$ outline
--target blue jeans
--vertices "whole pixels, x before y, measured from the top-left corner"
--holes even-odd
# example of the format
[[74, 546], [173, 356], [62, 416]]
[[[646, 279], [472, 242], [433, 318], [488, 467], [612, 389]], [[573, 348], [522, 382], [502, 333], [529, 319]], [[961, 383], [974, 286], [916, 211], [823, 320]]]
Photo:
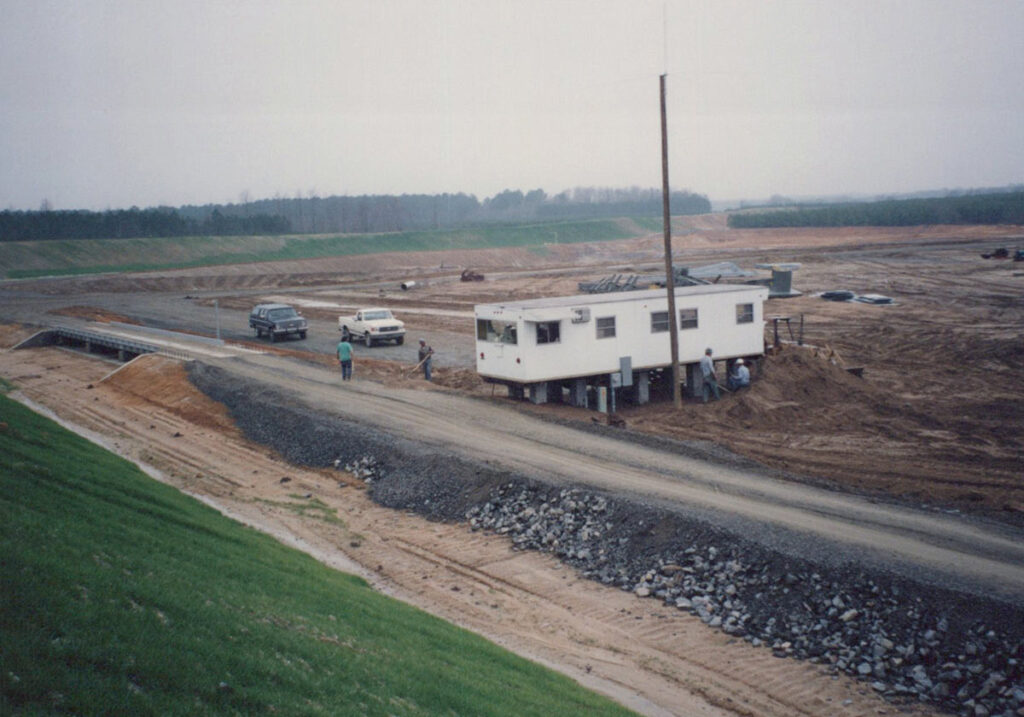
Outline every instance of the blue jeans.
[[350, 380], [352, 375], [352, 360], [341, 360], [340, 363], [341, 364], [342, 378], [344, 380]]
[[709, 397], [709, 393], [713, 393], [716, 401], [720, 399], [720, 394], [717, 382], [714, 378], [705, 377], [703, 383], [703, 402], [706, 403]]
[[432, 359], [428, 357], [423, 364], [424, 377], [427, 381], [431, 381], [431, 367]]
[[731, 390], [737, 390], [749, 386], [749, 383], [744, 383], [737, 379], [730, 376], [727, 382], [727, 387]]

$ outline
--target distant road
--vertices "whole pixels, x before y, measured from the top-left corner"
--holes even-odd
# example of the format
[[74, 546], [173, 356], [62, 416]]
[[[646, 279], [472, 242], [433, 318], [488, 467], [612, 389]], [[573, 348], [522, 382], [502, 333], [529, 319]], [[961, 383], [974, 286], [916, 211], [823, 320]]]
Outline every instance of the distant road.
[[[0, 286], [0, 318], [30, 324], [84, 326], [88, 320], [50, 313], [73, 305], [101, 309], [130, 317], [152, 327], [177, 331], [186, 331], [213, 337], [219, 333], [222, 339], [270, 344], [269, 339], [257, 339], [249, 328], [247, 312], [222, 307], [217, 312], [211, 307], [186, 297], [180, 292], [154, 293], [100, 293], [67, 296], [33, 293]], [[424, 337], [436, 350], [435, 366], [473, 368], [475, 345], [471, 334], [417, 329], [414, 316], [409, 323], [410, 334], [404, 346], [396, 346], [390, 343], [367, 348], [359, 343], [354, 346], [356, 356], [417, 363], [417, 338]], [[305, 340], [287, 339], [275, 345], [285, 348], [319, 354], [333, 355], [340, 336], [336, 322], [318, 319], [309, 319], [310, 330]], [[212, 298], [219, 294], [237, 296], [245, 291], [203, 292]], [[283, 293], [265, 289], [255, 293], [258, 298]]]

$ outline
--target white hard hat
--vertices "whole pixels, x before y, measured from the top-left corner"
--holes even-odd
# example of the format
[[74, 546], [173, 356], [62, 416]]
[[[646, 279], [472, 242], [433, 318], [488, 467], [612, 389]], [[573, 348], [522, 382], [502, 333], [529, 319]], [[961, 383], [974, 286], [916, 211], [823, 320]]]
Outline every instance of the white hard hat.
[[741, 365], [744, 364], [744, 360], [742, 358], [738, 358], [736, 362], [737, 365]]

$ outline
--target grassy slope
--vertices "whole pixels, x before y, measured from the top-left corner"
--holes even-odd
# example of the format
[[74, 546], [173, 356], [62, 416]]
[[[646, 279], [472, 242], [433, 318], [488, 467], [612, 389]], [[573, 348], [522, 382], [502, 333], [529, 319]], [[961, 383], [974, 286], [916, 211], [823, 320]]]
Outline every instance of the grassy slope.
[[477, 715], [626, 714], [625, 710], [583, 689], [564, 677], [515, 656], [471, 634], [372, 591], [363, 580], [331, 570], [311, 558], [233, 522], [200, 503], [146, 477], [137, 468], [0, 395], [0, 558], [3, 578], [0, 593], [0, 713], [163, 714], [277, 713], [282, 714]]
[[0, 275], [10, 278], [26, 278], [35, 276], [166, 269], [198, 266], [299, 259], [398, 251], [425, 251], [451, 249], [479, 249], [514, 246], [536, 247], [546, 244], [600, 241], [628, 238], [631, 234], [616, 220], [598, 220], [515, 225], [496, 225], [449, 231], [402, 232], [389, 234], [264, 237], [196, 237], [149, 239], [119, 239], [18, 242], [0, 242]]

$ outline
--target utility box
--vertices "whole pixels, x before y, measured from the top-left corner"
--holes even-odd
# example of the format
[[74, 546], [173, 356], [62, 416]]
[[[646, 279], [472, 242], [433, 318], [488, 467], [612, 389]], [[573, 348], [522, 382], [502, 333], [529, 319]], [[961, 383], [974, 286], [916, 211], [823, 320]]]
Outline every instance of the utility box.
[[621, 378], [621, 383], [619, 384], [623, 387], [631, 387], [633, 384], [632, 360], [630, 356], [620, 357], [619, 364], [619, 374]]

